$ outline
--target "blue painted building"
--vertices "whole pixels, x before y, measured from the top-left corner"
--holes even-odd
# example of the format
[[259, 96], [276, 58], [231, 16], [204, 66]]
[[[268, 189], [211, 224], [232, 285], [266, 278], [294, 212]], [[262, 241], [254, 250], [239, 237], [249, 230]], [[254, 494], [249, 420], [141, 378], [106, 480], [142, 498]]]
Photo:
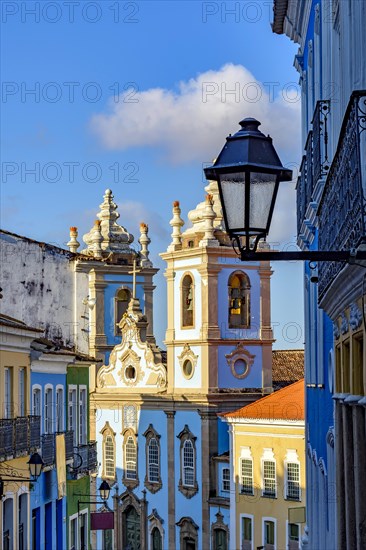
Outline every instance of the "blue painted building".
[[[30, 538], [33, 550], [60, 550], [66, 546], [66, 492], [66, 478], [62, 480], [62, 473], [66, 467], [64, 462], [63, 467], [58, 466], [56, 456], [56, 445], [65, 445], [66, 415], [66, 379], [67, 367], [70, 357], [55, 349], [51, 342], [47, 344], [45, 340], [35, 340], [33, 344], [31, 363], [30, 401], [33, 415], [40, 416], [41, 420], [41, 447], [40, 452], [44, 465], [43, 470], [37, 482], [30, 493], [30, 515], [31, 527]], [[69, 450], [69, 460], [73, 455], [72, 446]]]
[[[299, 73], [302, 96], [302, 136], [304, 151], [297, 188], [298, 244], [304, 250], [355, 250], [365, 242], [365, 151], [365, 129], [366, 67], [364, 55], [366, 48], [365, 30], [366, 20], [366, 6], [364, 2], [344, 2], [336, 0], [274, 0], [273, 32], [284, 34], [300, 45], [294, 64]], [[364, 548], [366, 543], [366, 506], [360, 491], [366, 473], [365, 462], [366, 451], [364, 405], [365, 400], [364, 313], [364, 266], [339, 262], [320, 262], [318, 266], [309, 263], [305, 268], [306, 388], [307, 471], [307, 520], [309, 548]]]

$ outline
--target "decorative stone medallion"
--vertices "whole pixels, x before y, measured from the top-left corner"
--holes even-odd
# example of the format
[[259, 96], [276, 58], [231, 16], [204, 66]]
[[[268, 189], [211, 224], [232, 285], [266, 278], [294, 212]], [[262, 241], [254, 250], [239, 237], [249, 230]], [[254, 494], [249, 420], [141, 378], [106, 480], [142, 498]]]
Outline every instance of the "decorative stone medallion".
[[239, 379], [243, 379], [249, 374], [250, 370], [256, 356], [251, 354], [244, 346], [244, 342], [239, 342], [237, 346], [234, 351], [229, 354], [225, 355], [228, 364], [234, 377]]

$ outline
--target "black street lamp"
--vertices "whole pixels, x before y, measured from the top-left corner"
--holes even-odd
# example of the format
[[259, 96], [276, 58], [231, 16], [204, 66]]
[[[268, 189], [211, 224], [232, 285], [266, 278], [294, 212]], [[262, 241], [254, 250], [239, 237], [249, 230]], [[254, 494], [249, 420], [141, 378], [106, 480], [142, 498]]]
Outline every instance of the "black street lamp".
[[272, 138], [264, 135], [258, 128], [261, 123], [253, 118], [246, 118], [240, 122], [241, 128], [237, 133], [226, 138], [226, 143], [213, 165], [204, 169], [206, 179], [217, 181], [219, 190], [226, 230], [233, 243], [234, 248], [238, 249], [242, 260], [276, 260], [353, 261], [357, 259], [366, 259], [366, 250], [348, 251], [296, 251], [286, 252], [266, 251], [256, 252], [259, 241], [268, 236], [278, 190], [280, 182], [292, 180], [292, 171], [283, 166], [272, 143]]
[[108, 500], [110, 493], [110, 487], [107, 481], [105, 480], [103, 480], [99, 488], [100, 496], [103, 501]]
[[42, 471], [44, 463], [39, 453], [35, 452], [30, 457], [27, 463], [29, 467], [30, 474], [30, 478], [17, 477], [19, 478], [9, 476], [5, 473], [1, 473], [0, 482], [0, 500], [4, 495], [4, 482], [27, 482], [29, 483], [37, 481]]
[[41, 456], [37, 452], [32, 454], [28, 462], [27, 463], [29, 466], [30, 473], [31, 477], [35, 480], [37, 480], [40, 475], [44, 465], [44, 463]]
[[[96, 500], [90, 501], [86, 501], [78, 500], [78, 512], [79, 514], [80, 505], [83, 504], [106, 504], [106, 502], [109, 498], [111, 489], [110, 486], [106, 480], [103, 480], [100, 485], [99, 488], [100, 497], [102, 500], [102, 502]], [[74, 493], [74, 496], [80, 496], [89, 497], [92, 495], [89, 495]]]

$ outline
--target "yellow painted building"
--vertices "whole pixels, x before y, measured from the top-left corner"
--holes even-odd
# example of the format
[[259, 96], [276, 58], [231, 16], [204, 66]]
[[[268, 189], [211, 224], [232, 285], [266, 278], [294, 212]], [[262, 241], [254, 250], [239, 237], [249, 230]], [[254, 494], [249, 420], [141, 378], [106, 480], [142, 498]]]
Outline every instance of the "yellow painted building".
[[230, 424], [230, 549], [235, 550], [254, 550], [259, 547], [269, 550], [294, 550], [300, 547], [300, 541], [305, 519], [305, 461], [304, 406], [304, 380], [300, 380], [241, 409], [221, 415]]
[[25, 549], [29, 540], [29, 483], [20, 481], [12, 482], [6, 480], [13, 478], [29, 478], [29, 468], [27, 463], [33, 444], [39, 443], [40, 423], [39, 418], [30, 416], [30, 346], [32, 341], [40, 335], [43, 331], [29, 327], [20, 321], [1, 314], [0, 319], [0, 479], [3, 496], [0, 500], [0, 530], [1, 536], [0, 549]]

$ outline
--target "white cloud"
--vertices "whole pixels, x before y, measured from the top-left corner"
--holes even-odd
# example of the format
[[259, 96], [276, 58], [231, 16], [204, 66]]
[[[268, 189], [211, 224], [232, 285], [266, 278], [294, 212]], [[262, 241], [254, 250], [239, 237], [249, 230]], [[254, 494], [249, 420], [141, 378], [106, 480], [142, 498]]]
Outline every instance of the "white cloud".
[[[119, 97], [119, 102], [109, 101], [108, 112], [92, 116], [91, 127], [106, 148], [118, 150], [141, 147], [155, 148], [167, 163], [176, 165], [198, 161], [204, 163], [210, 162], [220, 151], [229, 132], [234, 133], [239, 129], [238, 122], [249, 115], [262, 122], [261, 131], [272, 136], [277, 151], [283, 163], [293, 170], [295, 177], [301, 156], [300, 141], [300, 100], [299, 91], [294, 92], [294, 87], [283, 83], [261, 83], [242, 65], [227, 64], [216, 71], [212, 70], [202, 73], [186, 82], [180, 82], [176, 90], [154, 88], [138, 92], [132, 96], [130, 90]], [[292, 183], [282, 183], [274, 213], [269, 241], [281, 243], [280, 247], [293, 240], [296, 233], [296, 194]], [[121, 220], [125, 221], [133, 212], [152, 224], [152, 231], [155, 222], [146, 209], [138, 211], [143, 207], [121, 202]], [[162, 237], [161, 229], [155, 228], [155, 233]]]
[[204, 162], [209, 161], [218, 154], [228, 133], [238, 131], [237, 122], [248, 115], [254, 117], [262, 122], [262, 131], [272, 135], [281, 158], [285, 150], [287, 158], [298, 160], [299, 136], [298, 130], [300, 106], [295, 96], [291, 98], [291, 88], [279, 83], [273, 85], [261, 83], [242, 65], [225, 64], [221, 69], [204, 72], [186, 82], [180, 82], [176, 90], [154, 88], [137, 92], [132, 96], [130, 90], [120, 96], [118, 102], [110, 101], [107, 113], [93, 115], [91, 122], [91, 128], [106, 148], [121, 150], [138, 147], [155, 147], [163, 151], [165, 160], [175, 164], [180, 164], [198, 160]]

